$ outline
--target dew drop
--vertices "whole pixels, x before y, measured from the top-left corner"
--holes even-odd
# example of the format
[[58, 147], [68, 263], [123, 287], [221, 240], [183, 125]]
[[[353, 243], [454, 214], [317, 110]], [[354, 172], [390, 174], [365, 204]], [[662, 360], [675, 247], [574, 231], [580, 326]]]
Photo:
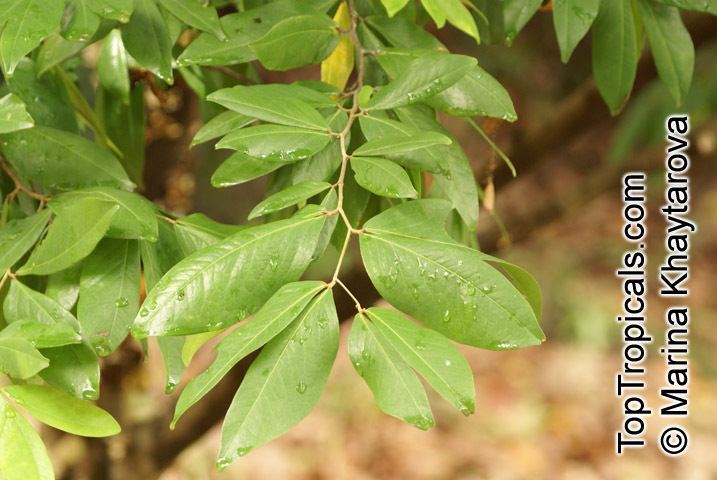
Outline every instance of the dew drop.
[[225, 470], [231, 463], [231, 460], [226, 457], [221, 457], [217, 459], [216, 464], [217, 469], [221, 471]]
[[81, 395], [83, 399], [88, 400], [97, 400], [99, 396], [99, 395], [96, 389], [91, 386], [87, 386], [81, 391]]
[[115, 301], [115, 306], [119, 308], [122, 308], [128, 306], [129, 303], [127, 298], [125, 297], [118, 297]]
[[173, 378], [169, 378], [166, 383], [165, 386], [164, 390], [165, 394], [169, 394], [173, 392], [175, 389], [177, 385], [177, 381]]
[[449, 310], [447, 308], [444, 312], [443, 317], [443, 319], [442, 319], [444, 323], [449, 322], [451, 318], [451, 314]]
[[305, 393], [307, 389], [307, 385], [303, 382], [299, 382], [296, 386], [295, 388], [296, 390], [299, 394], [303, 394]]
[[185, 297], [185, 290], [183, 289], [181, 289], [176, 292], [176, 297], [175, 297], [177, 301], [182, 301]]

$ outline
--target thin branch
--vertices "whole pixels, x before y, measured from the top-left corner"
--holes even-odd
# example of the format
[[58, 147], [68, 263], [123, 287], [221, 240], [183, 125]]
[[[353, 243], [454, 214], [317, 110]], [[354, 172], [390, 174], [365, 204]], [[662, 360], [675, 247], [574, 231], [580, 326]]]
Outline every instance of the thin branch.
[[18, 194], [19, 191], [34, 199], [40, 201], [41, 208], [44, 206], [45, 202], [52, 197], [35, 192], [30, 188], [25, 186], [20, 178], [14, 172], [9, 164], [4, 158], [0, 157], [0, 167], [8, 176], [13, 182], [16, 188], [7, 196], [13, 198]]
[[363, 78], [365, 70], [365, 64], [364, 51], [357, 33], [358, 16], [355, 7], [354, 0], [349, 0], [348, 4], [352, 21], [351, 26], [347, 32], [354, 46], [358, 63], [356, 80], [347, 93], [351, 100], [351, 106], [348, 112], [347, 123], [338, 135], [342, 160], [339, 176], [335, 185], [338, 196], [337, 207], [326, 215], [339, 214], [347, 229], [347, 233], [342, 246], [332, 279], [328, 285], [332, 286], [338, 283], [356, 302], [357, 308], [361, 308], [359, 302], [349, 290], [338, 278], [352, 235], [359, 234], [364, 230], [354, 228], [343, 208], [345, 179], [350, 159], [347, 143], [347, 138], [356, 119], [361, 114], [358, 99], [359, 93], [363, 86]]

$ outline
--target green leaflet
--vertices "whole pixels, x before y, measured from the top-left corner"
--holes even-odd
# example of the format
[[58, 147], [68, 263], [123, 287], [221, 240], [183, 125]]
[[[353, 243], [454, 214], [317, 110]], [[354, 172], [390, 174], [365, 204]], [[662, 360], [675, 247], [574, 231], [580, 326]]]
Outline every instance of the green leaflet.
[[76, 332], [80, 329], [77, 321], [71, 313], [63, 308], [59, 303], [47, 296], [28, 287], [19, 281], [12, 281], [6, 298], [3, 305], [3, 314], [6, 320], [11, 323], [29, 319], [44, 325], [51, 325], [57, 323], [63, 323], [72, 327]]
[[0, 372], [4, 373], [12, 377], [19, 379], [26, 379], [33, 376], [48, 366], [49, 362], [30, 342], [21, 338], [12, 338], [0, 338]]
[[16, 403], [38, 420], [55, 428], [77, 435], [88, 437], [104, 437], [114, 435], [120, 432], [120, 426], [109, 413], [85, 400], [78, 399], [53, 388], [39, 385], [10, 385], [2, 388], [2, 392], [7, 395]]
[[0, 228], [0, 272], [4, 272], [13, 266], [37, 241], [44, 230], [50, 218], [50, 211], [45, 209], [23, 219], [13, 220], [9, 222]]
[[421, 429], [425, 430], [434, 426], [434, 421], [425, 391], [421, 383], [411, 368], [400, 356], [376, 327], [362, 314], [358, 314], [355, 318], [350, 332], [348, 350], [353, 366], [369, 387], [373, 393], [375, 402], [381, 410], [388, 414], [401, 419]]
[[332, 139], [329, 144], [320, 151], [308, 159], [295, 163], [292, 169], [292, 183], [297, 184], [306, 181], [330, 181], [332, 176], [339, 168], [342, 162], [342, 156], [340, 146], [340, 142], [336, 139]]
[[216, 91], [207, 96], [207, 100], [217, 103], [229, 109], [244, 115], [272, 123], [324, 131], [329, 129], [329, 122], [323, 117], [308, 103], [300, 99], [293, 93], [294, 89], [301, 91], [304, 87], [284, 85], [268, 85], [246, 86], [239, 85], [234, 87]]
[[228, 65], [248, 62], [256, 60], [256, 55], [248, 45], [264, 36], [277, 22], [287, 18], [304, 13], [311, 13], [318, 10], [325, 11], [329, 2], [316, 0], [298, 2], [290, 0], [282, 0], [273, 2], [237, 13], [226, 15], [220, 18], [221, 27], [227, 36], [227, 40], [223, 41], [210, 34], [202, 34], [191, 43], [178, 58], [178, 64], [182, 66], [195, 64], [202, 65]]
[[474, 38], [478, 42], [480, 42], [480, 38], [478, 29], [474, 19], [468, 8], [459, 0], [448, 0], [443, 2], [443, 8], [448, 22], [460, 30]]
[[192, 334], [221, 329], [242, 319], [254, 311], [270, 297], [281, 285], [298, 279], [310, 262], [325, 218], [317, 208], [308, 208], [291, 218], [243, 230], [218, 243], [198, 251], [178, 263], [158, 282], [148, 295], [132, 329], [132, 334], [139, 339], [151, 336]]
[[[532, 305], [508, 279], [485, 261], [483, 254], [453, 242], [441, 228], [442, 223], [435, 220], [446, 216], [438, 213], [446, 204], [423, 201], [412, 202], [394, 207], [373, 218], [365, 224], [366, 233], [360, 239], [361, 252], [365, 267], [372, 281], [382, 296], [398, 308], [452, 339], [466, 344], [489, 349], [509, 349], [540, 344], [544, 338]], [[437, 212], [432, 222], [427, 220], [424, 209], [429, 207]]]
[[408, 2], [408, 0], [381, 0], [381, 2], [385, 8], [387, 12], [389, 17], [393, 17], [396, 13], [403, 9]]
[[0, 61], [3, 70], [7, 76], [11, 76], [21, 59], [39, 45], [42, 40], [54, 32], [59, 25], [63, 14], [64, 4], [63, 0], [25, 0], [12, 2], [7, 10], [1, 14], [0, 24], [6, 23], [0, 35]]
[[150, 241], [156, 241], [158, 235], [157, 228], [157, 209], [151, 202], [139, 194], [106, 187], [97, 187], [66, 192], [53, 198], [47, 206], [58, 215], [67, 210], [78, 212], [78, 203], [86, 202], [91, 200], [104, 205], [108, 208], [118, 207], [117, 211], [113, 217], [106, 235], [111, 238], [132, 239], [142, 239]]
[[66, 323], [58, 323], [48, 324], [33, 320], [19, 320], [11, 323], [0, 331], [0, 338], [19, 338], [28, 341], [36, 348], [49, 348], [81, 343], [82, 338], [72, 326]]
[[294, 16], [280, 21], [269, 30], [264, 36], [249, 45], [263, 66], [270, 70], [278, 70], [282, 71], [320, 62], [330, 54], [339, 42], [339, 38], [334, 21], [328, 16], [320, 14]]
[[434, 21], [436, 25], [439, 29], [444, 27], [446, 20], [446, 15], [442, 8], [439, 0], [421, 0], [421, 3], [426, 10], [429, 15]]
[[619, 112], [629, 96], [636, 74], [639, 51], [638, 39], [632, 7], [631, 0], [602, 0], [598, 15], [594, 22], [592, 30], [592, 59], [593, 75], [598, 89], [613, 115]]
[[407, 153], [439, 145], [448, 145], [452, 143], [451, 139], [444, 135], [436, 132], [423, 132], [422, 134], [414, 136], [387, 136], [368, 141], [357, 148], [352, 154], [354, 156], [387, 156]]
[[51, 192], [55, 192], [91, 186], [107, 186], [131, 190], [135, 186], [128, 178], [119, 162], [109, 151], [78, 135], [56, 129], [36, 126], [36, 127], [7, 134], [0, 139], [0, 150], [21, 176], [27, 181], [36, 182]]
[[679, 11], [675, 8], [660, 5], [651, 0], [638, 0], [638, 4], [641, 17], [659, 75], [678, 106], [682, 103], [689, 90], [694, 69], [695, 57], [694, 47], [689, 33], [682, 22]]
[[260, 125], [243, 129], [230, 133], [216, 144], [216, 148], [229, 148], [245, 153], [250, 156], [266, 161], [281, 161], [285, 163], [290, 163], [310, 157], [324, 148], [329, 142], [331, 138], [327, 132], [323, 132], [295, 127], [278, 125]]
[[316, 281], [293, 282], [284, 285], [265, 303], [252, 320], [238, 328], [218, 343], [216, 347], [217, 356], [213, 363], [203, 372], [191, 380], [183, 390], [178, 400], [172, 424], [174, 426], [184, 412], [197, 402], [227, 374], [231, 368], [250, 353], [258, 349], [277, 335], [299, 316], [304, 309], [320, 290], [326, 286], [323, 282]]
[[107, 355], [116, 349], [125, 338], [139, 308], [140, 258], [138, 242], [134, 240], [103, 239], [84, 262], [80, 282], [80, 293], [77, 311], [83, 337], [89, 341], [99, 355]]
[[503, 27], [505, 31], [505, 42], [510, 45], [517, 35], [538, 10], [541, 4], [541, 0], [505, 0], [503, 3]]
[[58, 214], [50, 227], [46, 236], [33, 252], [27, 262], [16, 272], [20, 275], [47, 275], [64, 269], [71, 266], [88, 255], [94, 248], [107, 231], [115, 215], [120, 207], [111, 205], [92, 199], [84, 199], [77, 202], [73, 207], [65, 209]]
[[13, 94], [8, 94], [0, 99], [0, 134], [2, 134], [24, 129], [30, 128], [34, 126], [34, 122], [30, 114], [26, 111], [24, 102], [20, 98]]
[[127, 52], [126, 52], [123, 44], [120, 30], [114, 28], [105, 38], [102, 45], [97, 62], [97, 71], [100, 83], [107, 91], [117, 95], [127, 101], [129, 101], [130, 84]]
[[170, 36], [167, 25], [156, 3], [152, 0], [134, 0], [134, 10], [127, 24], [122, 27], [122, 39], [127, 50], [138, 63], [169, 84], [173, 84], [172, 63], [172, 46], [173, 42]]
[[244, 183], [258, 178], [276, 170], [281, 167], [286, 165], [285, 161], [277, 159], [251, 157], [245, 153], [240, 151], [233, 154], [225, 160], [217, 169], [211, 177], [211, 182], [214, 187], [225, 187]]
[[391, 161], [385, 159], [374, 157], [357, 157], [353, 156], [350, 162], [351, 167], [355, 173], [355, 180], [359, 185], [377, 195], [393, 198], [417, 198], [417, 193], [413, 186], [409, 177], [405, 170]]
[[476, 60], [471, 57], [441, 53], [436, 52], [423, 55], [413, 60], [408, 64], [407, 68], [398, 74], [393, 81], [379, 90], [366, 105], [366, 110], [382, 110], [394, 108], [424, 100], [444, 90], [454, 84], [472, 68], [476, 66]]
[[99, 399], [100, 384], [100, 369], [98, 360], [91, 346], [87, 342], [74, 345], [68, 345], [56, 348], [45, 348], [40, 352], [49, 359], [50, 366], [40, 372], [40, 376], [49, 384], [75, 397], [90, 400], [95, 400]]
[[212, 245], [246, 227], [242, 226], [221, 224], [200, 213], [196, 213], [178, 219], [174, 229], [178, 242], [185, 256], [193, 253], [198, 250], [207, 246]]
[[68, 5], [68, 12], [70, 16], [69, 20], [63, 30], [64, 37], [71, 41], [87, 41], [93, 36], [100, 26], [100, 19], [90, 6], [93, 0], [69, 0]]
[[[394, 137], [398, 136], [419, 138], [423, 132], [413, 128], [407, 124], [381, 116], [373, 114], [360, 117], [359, 122], [363, 133], [367, 140], [371, 141], [386, 137]], [[448, 173], [449, 171], [445, 165], [445, 158], [440, 154], [440, 149], [434, 147], [410, 151], [405, 153], [391, 154], [386, 156], [397, 163], [409, 168], [417, 168], [423, 171], [434, 173]], [[408, 141], [408, 146], [412, 145], [412, 141]]]
[[[28, 58], [24, 58], [18, 65], [12, 77], [5, 79], [10, 92], [14, 94], [23, 101], [28, 112], [33, 119], [35, 125], [55, 128], [74, 133], [78, 132], [76, 114], [70, 103], [67, 91], [62, 81], [55, 72], [46, 72], [39, 78], [41, 64], [39, 58], [37, 66]], [[3, 147], [2, 142], [5, 138], [0, 138], [0, 147]]]
[[253, 118], [231, 111], [227, 111], [218, 115], [202, 126], [202, 128], [197, 132], [192, 141], [192, 146], [206, 142], [227, 134], [233, 131], [244, 127], [254, 122]]
[[582, 38], [585, 36], [597, 15], [600, 4], [600, 0], [555, 0], [553, 3], [553, 23], [561, 53], [561, 59], [563, 63], [567, 63], [575, 48]]
[[[227, 412], [222, 429], [221, 445], [217, 465], [222, 469], [239, 456], [244, 455], [254, 448], [269, 441], [287, 431], [307, 415], [318, 401], [338, 350], [339, 338], [338, 321], [331, 291], [326, 289], [314, 299], [291, 325], [267, 344], [250, 367]], [[286, 408], [287, 402], [291, 403], [291, 408]]]
[[72, 267], [55, 273], [48, 276], [45, 295], [58, 303], [65, 310], [71, 311], [76, 303], [79, 295], [79, 282], [81, 267], [81, 263]]
[[278, 211], [306, 200], [311, 197], [331, 187], [331, 184], [326, 182], [306, 181], [291, 186], [270, 196], [255, 206], [248, 216], [248, 220], [273, 212]]
[[515, 121], [517, 117], [510, 95], [497, 80], [477, 65], [462, 78], [454, 84], [431, 98], [426, 99], [427, 104], [439, 110], [444, 111], [452, 115], [467, 116], [473, 116], [477, 115], [497, 118], [511, 122]]
[[[429, 152], [443, 163], [443, 170], [434, 176], [434, 182], [431, 195], [445, 198], [451, 201], [453, 208], [460, 214], [461, 218], [470, 230], [475, 230], [478, 219], [478, 191], [472, 167], [465, 153], [458, 142], [454, 141], [451, 145], [433, 147]], [[419, 131], [434, 131], [446, 135], [450, 135], [435, 118], [435, 113], [431, 110], [417, 105], [399, 108], [397, 112], [400, 119], [411, 127]]]
[[19, 414], [0, 396], [0, 469], [4, 480], [55, 480], [53, 468], [42, 440], [25, 418]]
[[167, 10], [186, 24], [195, 28], [211, 33], [220, 40], [226, 40], [226, 36], [220, 24], [216, 9], [212, 6], [202, 6], [195, 0], [159, 0], [159, 3]]
[[448, 339], [436, 331], [418, 326], [398, 312], [382, 308], [369, 308], [366, 313], [373, 323], [402, 358], [423, 377], [443, 397], [466, 415], [473, 413], [475, 408], [475, 391], [472, 372], [466, 359]]
[[98, 88], [95, 106], [98, 115], [102, 120], [107, 135], [121, 153], [120, 162], [133, 182], [142, 188], [145, 147], [145, 121], [144, 88], [141, 83], [131, 88], [128, 100], [108, 92], [103, 88]]

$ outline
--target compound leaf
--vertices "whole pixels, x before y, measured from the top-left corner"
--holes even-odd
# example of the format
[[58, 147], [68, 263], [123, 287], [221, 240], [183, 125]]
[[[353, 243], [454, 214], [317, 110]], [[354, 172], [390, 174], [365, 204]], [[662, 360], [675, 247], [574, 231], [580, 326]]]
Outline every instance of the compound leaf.
[[104, 437], [114, 435], [120, 432], [120, 426], [112, 416], [104, 410], [87, 401], [70, 396], [54, 388], [38, 385], [12, 385], [3, 388], [2, 392], [7, 395], [31, 415], [43, 423], [66, 432], [86, 437]]
[[180, 394], [172, 423], [174, 425], [185, 411], [197, 402], [227, 374], [231, 368], [250, 353], [258, 349], [277, 335], [299, 316], [304, 309], [320, 290], [326, 286], [323, 282], [315, 281], [304, 281], [291, 283], [284, 285], [270, 298], [247, 324], [242, 325], [219, 342], [216, 347], [217, 356], [213, 363], [203, 372], [191, 380]]
[[[396, 307], [450, 338], [469, 345], [490, 349], [509, 349], [540, 344], [545, 339], [537, 321], [536, 313], [526, 298], [508, 279], [486, 261], [481, 253], [453, 242], [442, 227], [445, 214], [433, 216], [434, 220], [427, 222], [424, 207], [438, 212], [447, 205], [439, 201], [422, 200], [399, 205], [383, 212], [365, 223], [366, 233], [361, 236], [360, 245], [365, 268], [380, 294]], [[403, 225], [415, 225], [410, 229], [402, 229]]]
[[[306, 416], [318, 401], [336, 356], [339, 342], [338, 321], [331, 291], [327, 288], [309, 304], [299, 318], [266, 345], [250, 367], [227, 412], [222, 429], [221, 444], [217, 465], [222, 467], [256, 447], [273, 439], [285, 432]], [[285, 408], [288, 401], [292, 408]]]
[[411, 182], [410, 178], [404, 169], [390, 160], [376, 157], [354, 157], [351, 158], [350, 164], [355, 174], [355, 180], [359, 185], [375, 194], [386, 197], [395, 198], [416, 198], [418, 195]]
[[152, 335], [186, 335], [221, 329], [241, 320], [261, 306], [281, 285], [298, 279], [310, 262], [325, 218], [317, 208], [308, 208], [291, 218], [245, 229], [213, 245], [198, 251], [178, 263], [151, 290], [135, 321], [132, 332], [135, 337], [142, 338]]
[[353, 366], [369, 387], [373, 393], [375, 402], [381, 410], [423, 430], [430, 428], [435, 424], [424, 388], [416, 375], [376, 327], [362, 313], [355, 316], [349, 336], [348, 350]]
[[381, 88], [378, 93], [373, 96], [366, 106], [366, 110], [385, 110], [421, 101], [439, 93], [457, 82], [472, 68], [476, 66], [475, 58], [459, 55], [455, 55], [435, 52], [421, 56], [411, 61], [405, 70], [399, 73], [393, 81]]
[[448, 339], [434, 330], [420, 327], [396, 311], [380, 308], [369, 308], [366, 313], [373, 323], [404, 360], [414, 369], [443, 397], [466, 415], [473, 413], [475, 408], [475, 391], [472, 372], [466, 359]]
[[330, 183], [315, 181], [305, 181], [289, 187], [268, 197], [254, 207], [248, 216], [249, 220], [273, 212], [278, 211], [301, 202], [331, 187]]
[[26, 111], [24, 102], [14, 94], [10, 93], [0, 99], [0, 134], [26, 129], [34, 126], [34, 121], [28, 112]]
[[116, 349], [125, 338], [139, 308], [140, 258], [138, 242], [134, 240], [103, 239], [84, 262], [80, 282], [80, 291], [77, 312], [83, 337], [89, 341], [99, 355], [107, 355]]
[[[259, 85], [255, 86], [238, 86], [219, 90], [208, 95], [207, 99], [236, 112], [271, 123], [325, 131], [329, 129], [328, 121], [306, 102], [302, 100], [292, 93], [292, 86]], [[297, 85], [296, 89], [303, 89]]]
[[250, 45], [260, 62], [268, 69], [281, 71], [321, 62], [334, 50], [339, 41], [339, 37], [334, 21], [326, 15], [318, 14], [302, 15], [288, 18], [277, 23], [262, 37]]
[[561, 53], [561, 59], [563, 63], [567, 63], [575, 48], [582, 38], [585, 36], [597, 15], [600, 4], [600, 0], [555, 0], [553, 3], [553, 23]]
[[50, 218], [51, 212], [45, 209], [23, 219], [12, 220], [0, 228], [0, 272], [4, 272], [15, 264], [37, 241], [44, 230]]
[[16, 272], [20, 275], [45, 275], [57, 272], [71, 266], [88, 255], [102, 238], [107, 231], [120, 206], [112, 205], [92, 199], [84, 199], [79, 201], [70, 208], [65, 209], [58, 214], [48, 229], [47, 235], [33, 252], [26, 263]]
[[47, 367], [49, 363], [48, 359], [41, 354], [30, 342], [21, 338], [13, 338], [0, 338], [0, 371], [7, 374], [12, 377], [20, 379], [28, 379]]
[[53, 468], [42, 440], [26, 419], [16, 411], [0, 396], [0, 469], [4, 480], [55, 480]]
[[639, 54], [638, 38], [631, 0], [602, 0], [599, 10], [592, 29], [592, 62], [593, 74], [598, 90], [613, 114], [619, 112], [629, 96], [635, 79]]

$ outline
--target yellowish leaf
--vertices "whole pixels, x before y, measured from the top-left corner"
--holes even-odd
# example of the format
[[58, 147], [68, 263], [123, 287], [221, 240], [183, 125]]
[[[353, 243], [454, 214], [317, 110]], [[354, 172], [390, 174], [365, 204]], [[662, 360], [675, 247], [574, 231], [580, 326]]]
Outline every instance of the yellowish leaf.
[[[340, 41], [334, 51], [321, 63], [321, 80], [326, 83], [336, 87], [340, 90], [343, 90], [353, 69], [354, 63], [354, 49], [350, 37], [346, 34], [342, 34]], [[342, 30], [348, 30], [351, 26], [351, 16], [348, 8], [346, 2], [342, 2], [333, 19]]]

